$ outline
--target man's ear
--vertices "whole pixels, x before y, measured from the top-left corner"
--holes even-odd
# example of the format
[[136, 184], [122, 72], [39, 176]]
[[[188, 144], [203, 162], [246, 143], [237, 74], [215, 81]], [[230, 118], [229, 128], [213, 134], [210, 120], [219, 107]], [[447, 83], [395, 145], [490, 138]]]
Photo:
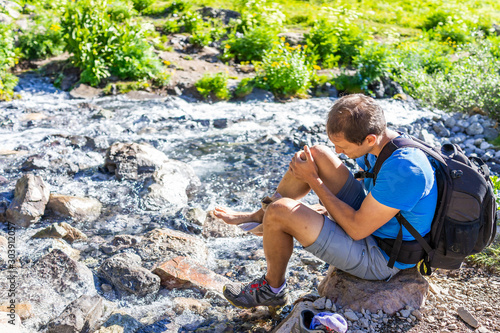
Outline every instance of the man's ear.
[[377, 136], [374, 134], [370, 134], [368, 135], [367, 135], [365, 139], [366, 139], [369, 145], [370, 146], [374, 146], [376, 144], [377, 140]]

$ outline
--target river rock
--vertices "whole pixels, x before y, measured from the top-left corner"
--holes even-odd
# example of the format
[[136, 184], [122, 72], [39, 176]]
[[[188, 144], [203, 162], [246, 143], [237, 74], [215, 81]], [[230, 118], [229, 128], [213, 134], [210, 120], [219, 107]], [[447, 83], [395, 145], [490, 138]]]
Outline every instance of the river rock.
[[476, 328], [480, 325], [479, 324], [476, 318], [468, 311], [463, 307], [459, 307], [457, 310], [457, 312], [461, 319], [465, 321], [466, 323], [475, 328]]
[[202, 7], [199, 11], [202, 16], [221, 19], [224, 23], [226, 25], [228, 24], [231, 19], [236, 20], [241, 18], [241, 14], [239, 12], [231, 10], [225, 9], [218, 9], [211, 7]]
[[103, 244], [99, 247], [103, 252], [107, 254], [111, 254], [119, 251], [123, 249], [132, 247], [138, 244], [139, 242], [139, 238], [135, 236], [129, 235], [118, 235], [113, 238], [113, 239], [110, 244]]
[[162, 152], [147, 144], [125, 143], [116, 142], [106, 152], [105, 167], [109, 172], [114, 173], [119, 180], [141, 180], [152, 175], [163, 163], [168, 161], [168, 157]]
[[331, 266], [326, 276], [321, 282], [318, 287], [319, 294], [328, 298], [338, 305], [349, 308], [355, 311], [361, 311], [361, 309], [369, 310], [374, 313], [381, 309], [386, 313], [391, 315], [408, 306], [414, 309], [420, 308], [424, 303], [429, 287], [427, 282], [415, 268], [400, 271], [389, 281], [370, 281], [361, 279], [341, 271]]
[[121, 311], [115, 311], [98, 330], [93, 333], [135, 333], [139, 329], [144, 326], [138, 320], [126, 313]]
[[482, 134], [484, 130], [483, 126], [478, 122], [475, 122], [466, 128], [466, 133], [471, 136]]
[[184, 311], [188, 310], [192, 312], [200, 315], [212, 306], [210, 303], [204, 300], [200, 300], [192, 298], [182, 297], [177, 297], [173, 299], [173, 309], [177, 315], [181, 315]]
[[254, 88], [250, 94], [243, 97], [243, 101], [246, 102], [255, 101], [270, 102], [268, 103], [274, 102], [275, 98], [273, 94], [271, 92], [258, 88]]
[[218, 218], [214, 216], [212, 212], [211, 212], [206, 215], [205, 223], [204, 221], [203, 226], [203, 231], [202, 235], [207, 238], [214, 237], [212, 238], [229, 237], [235, 237], [240, 236], [247, 233], [240, 228], [234, 225], [227, 224], [223, 220]]
[[98, 271], [104, 278], [108, 280], [118, 289], [137, 296], [142, 297], [148, 294], [153, 294], [159, 291], [160, 285], [160, 278], [141, 266], [141, 258], [137, 255], [129, 253], [120, 253], [104, 261]]
[[68, 305], [62, 313], [48, 324], [47, 333], [62, 333], [85, 332], [92, 332], [103, 313], [103, 305], [102, 298], [98, 295], [91, 296], [83, 295]]
[[41, 230], [31, 237], [36, 238], [61, 238], [71, 243], [76, 240], [87, 240], [87, 236], [82, 232], [78, 229], [64, 222], [58, 223], [60, 224], [55, 223]]
[[90, 269], [84, 265], [72, 259], [65, 253], [58, 249], [54, 249], [36, 262], [33, 273], [51, 287], [58, 293], [63, 294], [76, 294], [79, 296], [83, 294], [95, 294], [94, 281], [93, 275]]
[[163, 163], [144, 184], [145, 189], [141, 194], [143, 207], [147, 210], [154, 210], [167, 209], [176, 210], [187, 205], [188, 201], [188, 195], [201, 185], [200, 181], [190, 166], [182, 162], [173, 160], [170, 160]]
[[496, 139], [500, 134], [500, 132], [495, 128], [488, 127], [484, 129], [483, 135], [484, 135], [486, 140], [490, 141]]
[[187, 256], [200, 263], [205, 263], [208, 254], [208, 250], [203, 240], [187, 234], [169, 229], [154, 229], [144, 235], [141, 241], [136, 247], [136, 251], [144, 261], [148, 261], [169, 260], [177, 256]]
[[71, 218], [77, 221], [94, 221], [101, 215], [102, 205], [97, 199], [91, 198], [85, 198], [56, 194], [51, 194], [47, 207], [54, 215], [64, 217]]
[[36, 176], [32, 174], [26, 174], [20, 178], [16, 184], [14, 198], [6, 212], [6, 220], [21, 227], [28, 227], [39, 220], [45, 211], [46, 205], [49, 199], [50, 192], [50, 188], [48, 184], [44, 182], [40, 176]]
[[94, 88], [85, 84], [81, 83], [69, 92], [70, 96], [74, 99], [91, 99], [97, 97], [102, 93], [101, 89]]
[[180, 256], [161, 264], [153, 270], [153, 273], [158, 275], [161, 279], [161, 285], [162, 285], [169, 289], [178, 288], [192, 288], [200, 290], [204, 294], [209, 290], [222, 291], [224, 285], [230, 282], [227, 278], [212, 271], [187, 257]]

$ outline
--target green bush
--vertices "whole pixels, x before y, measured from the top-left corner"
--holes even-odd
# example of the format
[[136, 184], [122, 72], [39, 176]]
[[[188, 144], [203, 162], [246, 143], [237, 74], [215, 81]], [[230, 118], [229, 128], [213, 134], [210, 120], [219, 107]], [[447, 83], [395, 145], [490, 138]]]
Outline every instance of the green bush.
[[110, 0], [106, 9], [106, 11], [112, 21], [123, 22], [137, 15], [137, 11], [134, 9], [133, 5], [130, 1], [126, 0]]
[[489, 43], [483, 41], [478, 44], [470, 44], [460, 52], [466, 52], [467, 56], [463, 56], [452, 65], [448, 72], [438, 71], [433, 74], [429, 74], [422, 70], [401, 71], [401, 75], [394, 77], [410, 95], [421, 100], [425, 104], [445, 110], [467, 112], [477, 111], [479, 109], [485, 112], [495, 119], [500, 119], [500, 62], [492, 56]]
[[181, 29], [185, 32], [190, 33], [195, 32], [199, 30], [203, 27], [204, 23], [202, 17], [199, 13], [195, 12], [192, 12], [188, 11], [180, 18], [178, 23], [180, 27], [184, 27]]
[[307, 56], [302, 47], [290, 47], [282, 43], [277, 43], [273, 49], [266, 53], [261, 63], [256, 64], [256, 86], [271, 91], [274, 93], [287, 97], [305, 94], [308, 87], [309, 87], [313, 71], [312, 64], [307, 62]]
[[241, 13], [241, 18], [236, 23], [237, 31], [241, 32], [251, 30], [257, 27], [264, 27], [271, 30], [281, 30], [286, 19], [285, 15], [282, 11], [280, 5], [274, 2], [269, 3], [267, 0], [238, 0], [235, 5], [236, 9]]
[[364, 43], [368, 36], [358, 21], [358, 13], [343, 7], [334, 8], [330, 7], [323, 7], [321, 12], [317, 21], [306, 38], [308, 45], [318, 56], [324, 67], [332, 67], [336, 65], [337, 60], [342, 64], [350, 64], [355, 56], [359, 54], [358, 50]]
[[224, 61], [234, 59], [239, 62], [246, 61], [261, 61], [265, 53], [273, 48], [274, 43], [278, 43], [277, 40], [276, 32], [265, 27], [256, 27], [255, 29], [245, 30], [243, 34], [236, 32], [230, 35], [229, 39], [224, 42], [224, 52], [221, 58]]
[[491, 43], [490, 51], [493, 56], [499, 60], [500, 60], [500, 36], [489, 36], [487, 39], [488, 42]]
[[252, 93], [253, 89], [255, 86], [255, 82], [254, 78], [243, 78], [238, 84], [234, 92], [234, 95], [239, 98], [242, 98]]
[[20, 50], [20, 54], [21, 58], [30, 60], [39, 59], [43, 59], [57, 55], [63, 52], [65, 46], [62, 29], [57, 19], [52, 18], [52, 19], [43, 18], [35, 25], [28, 30], [18, 35], [18, 46]]
[[16, 55], [14, 45], [14, 37], [11, 25], [0, 24], [0, 100], [10, 100], [13, 95], [13, 90], [17, 84], [18, 78], [9, 72], [9, 69], [17, 63]]
[[113, 21], [107, 11], [108, 7], [108, 0], [82, 0], [68, 3], [62, 21], [65, 36], [67, 52], [73, 53], [72, 60], [74, 65], [82, 70], [80, 81], [95, 86], [112, 74], [122, 79], [142, 80], [155, 79], [164, 75], [164, 69], [160, 61], [154, 53], [152, 47], [145, 39], [144, 30], [135, 22], [127, 20], [122, 23]]
[[209, 74], [205, 74], [202, 78], [195, 83], [195, 86], [200, 94], [206, 99], [212, 94], [217, 98], [221, 100], [226, 100], [230, 99], [230, 92], [227, 86], [228, 74], [221, 72], [213, 75]]
[[391, 51], [386, 45], [375, 42], [371, 43], [366, 43], [361, 47], [359, 49], [359, 54], [353, 58], [353, 64], [357, 67], [361, 82], [361, 86], [364, 90], [368, 90], [368, 86], [371, 82], [389, 74], [390, 70], [390, 59]]
[[132, 0], [133, 5], [134, 9], [138, 11], [138, 12], [142, 12], [146, 9], [153, 5], [156, 0]]

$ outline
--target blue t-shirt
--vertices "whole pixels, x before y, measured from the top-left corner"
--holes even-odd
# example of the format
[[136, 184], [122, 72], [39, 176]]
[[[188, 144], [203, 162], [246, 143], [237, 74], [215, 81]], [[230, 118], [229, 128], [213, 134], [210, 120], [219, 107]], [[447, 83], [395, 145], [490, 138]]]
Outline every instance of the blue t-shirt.
[[[396, 150], [383, 164], [378, 174], [375, 186], [371, 177], [364, 180], [365, 187], [379, 203], [400, 210], [402, 214], [413, 227], [424, 237], [430, 230], [436, 207], [438, 191], [433, 168], [425, 153], [416, 148], [407, 147]], [[396, 239], [400, 227], [397, 219], [394, 217], [374, 232], [373, 235], [382, 238]], [[369, 153], [368, 158], [371, 168], [367, 170], [364, 160], [364, 156], [356, 159], [357, 164], [366, 171], [372, 171], [377, 158]], [[403, 227], [403, 240], [414, 240], [413, 236]], [[402, 269], [413, 267], [414, 265], [396, 262], [395, 267]], [[383, 250], [382, 252], [388, 261], [389, 256]]]

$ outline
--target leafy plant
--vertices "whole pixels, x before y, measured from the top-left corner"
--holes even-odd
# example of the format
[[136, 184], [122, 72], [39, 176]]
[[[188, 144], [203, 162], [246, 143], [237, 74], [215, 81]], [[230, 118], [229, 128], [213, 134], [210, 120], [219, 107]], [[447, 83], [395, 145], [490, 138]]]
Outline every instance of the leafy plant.
[[248, 61], [261, 61], [265, 53], [273, 48], [274, 43], [278, 43], [277, 40], [276, 32], [265, 27], [257, 27], [250, 30], [245, 29], [243, 34], [238, 32], [231, 34], [228, 40], [223, 43], [224, 47], [224, 52], [220, 59], [226, 61], [234, 58], [237, 62]]
[[134, 9], [138, 11], [138, 12], [142, 12], [146, 9], [153, 5], [156, 0], [132, 0], [133, 5]]
[[38, 23], [23, 33], [18, 35], [18, 47], [20, 50], [20, 54], [21, 58], [30, 60], [39, 59], [45, 59], [45, 58], [57, 55], [63, 52], [65, 45], [61, 26], [58, 21], [53, 19], [43, 18]]
[[286, 19], [285, 15], [282, 11], [280, 5], [274, 2], [270, 3], [265, 0], [240, 0], [236, 2], [236, 7], [242, 16], [236, 23], [237, 31], [241, 32], [251, 30], [257, 27], [266, 27], [267, 29], [276, 31], [282, 29], [284, 23]]
[[373, 81], [389, 74], [390, 70], [390, 50], [386, 45], [375, 42], [376, 43], [366, 43], [361, 47], [359, 49], [359, 54], [353, 58], [353, 64], [357, 67], [361, 82], [361, 87], [365, 90], [367, 90], [368, 85]]
[[9, 72], [9, 69], [17, 63], [16, 53], [14, 47], [14, 38], [12, 28], [10, 25], [2, 24], [0, 27], [0, 100], [10, 100], [13, 96], [13, 90], [17, 84], [18, 78]]
[[250, 94], [253, 90], [255, 86], [255, 82], [254, 78], [243, 78], [238, 84], [234, 92], [234, 95], [239, 98], [242, 98]]
[[136, 23], [130, 20], [120, 23], [111, 20], [111, 15], [107, 14], [108, 1], [82, 0], [75, 2], [68, 3], [62, 21], [68, 52], [73, 53], [72, 60], [74, 65], [82, 70], [80, 78], [81, 82], [97, 85], [112, 74], [122, 79], [143, 80], [154, 79], [163, 74], [164, 69], [160, 61], [155, 55], [151, 46], [145, 39], [144, 30]]
[[212, 94], [217, 98], [221, 100], [228, 100], [230, 97], [230, 92], [227, 86], [228, 74], [221, 72], [213, 75], [209, 74], [205, 74], [202, 78], [195, 83], [195, 86], [200, 94], [206, 99]]
[[307, 56], [302, 47], [290, 47], [282, 39], [281, 43], [277, 42], [272, 50], [266, 53], [261, 63], [256, 64], [256, 70], [257, 74], [256, 79], [257, 87], [272, 91], [274, 93], [287, 97], [305, 94], [310, 82], [313, 71], [312, 64], [307, 62]]

